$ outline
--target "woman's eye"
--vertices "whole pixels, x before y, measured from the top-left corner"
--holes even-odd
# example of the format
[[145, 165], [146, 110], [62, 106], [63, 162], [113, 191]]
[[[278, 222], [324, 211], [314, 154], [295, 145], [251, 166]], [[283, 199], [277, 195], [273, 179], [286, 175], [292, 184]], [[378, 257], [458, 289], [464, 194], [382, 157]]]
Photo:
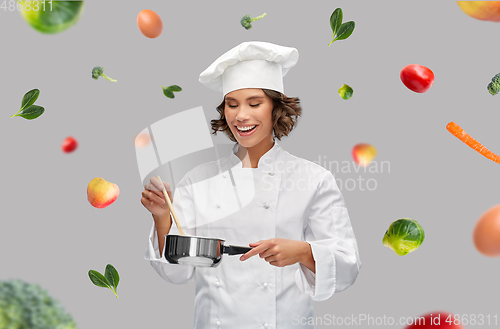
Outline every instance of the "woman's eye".
[[260, 103], [256, 104], [250, 104], [251, 107], [256, 107], [260, 105]]
[[236, 105], [230, 105], [228, 104], [229, 109], [230, 108], [234, 108], [238, 106]]

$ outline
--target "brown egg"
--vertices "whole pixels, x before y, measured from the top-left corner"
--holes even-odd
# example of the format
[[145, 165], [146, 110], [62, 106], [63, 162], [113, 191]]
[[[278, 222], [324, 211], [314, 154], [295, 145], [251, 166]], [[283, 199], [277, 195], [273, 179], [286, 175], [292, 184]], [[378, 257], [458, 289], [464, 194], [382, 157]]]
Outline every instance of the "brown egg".
[[473, 239], [475, 246], [479, 252], [487, 256], [493, 257], [496, 256], [500, 256], [500, 205], [496, 205], [485, 212], [477, 222], [473, 234]]
[[143, 35], [149, 38], [155, 38], [161, 35], [163, 29], [163, 25], [162, 21], [160, 17], [157, 13], [153, 11], [148, 9], [143, 9], [145, 10], [140, 11], [137, 17], [137, 24], [140, 31]]

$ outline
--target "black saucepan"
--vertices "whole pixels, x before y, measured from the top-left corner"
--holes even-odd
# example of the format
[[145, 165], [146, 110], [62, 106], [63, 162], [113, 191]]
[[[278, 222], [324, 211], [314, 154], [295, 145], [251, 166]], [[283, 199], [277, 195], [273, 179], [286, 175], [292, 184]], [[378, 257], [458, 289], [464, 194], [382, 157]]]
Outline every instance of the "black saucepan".
[[210, 238], [194, 236], [178, 235], [165, 235], [165, 242], [164, 255], [168, 262], [174, 264], [179, 264], [203, 267], [216, 267], [220, 264], [223, 254], [236, 255], [243, 254], [253, 249], [249, 247], [231, 246], [224, 246], [224, 240], [215, 238]]

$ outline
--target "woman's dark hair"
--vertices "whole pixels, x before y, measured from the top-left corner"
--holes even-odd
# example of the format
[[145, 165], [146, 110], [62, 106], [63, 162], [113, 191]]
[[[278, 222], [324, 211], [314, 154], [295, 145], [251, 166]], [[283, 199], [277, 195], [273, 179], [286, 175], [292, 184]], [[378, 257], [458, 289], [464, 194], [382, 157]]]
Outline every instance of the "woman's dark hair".
[[[279, 141], [283, 135], [287, 136], [292, 130], [297, 123], [297, 119], [301, 114], [301, 110], [300, 101], [298, 97], [288, 97], [277, 91], [266, 89], [262, 89], [265, 94], [273, 100], [273, 112], [272, 114], [274, 135]], [[237, 142], [226, 121], [224, 112], [225, 106], [225, 98], [222, 103], [216, 108], [220, 115], [219, 119], [210, 120], [214, 136], [219, 131], [223, 131], [232, 141]]]

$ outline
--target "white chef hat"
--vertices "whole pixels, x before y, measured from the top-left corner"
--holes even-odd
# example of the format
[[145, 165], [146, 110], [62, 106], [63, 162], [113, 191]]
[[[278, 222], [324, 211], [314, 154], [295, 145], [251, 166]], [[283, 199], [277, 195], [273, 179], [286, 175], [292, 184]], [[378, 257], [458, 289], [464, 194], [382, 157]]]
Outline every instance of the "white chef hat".
[[235, 90], [246, 88], [258, 88], [275, 90], [284, 93], [283, 78], [287, 73], [298, 61], [298, 52], [296, 48], [286, 47], [266, 42], [251, 41], [253, 42], [244, 42], [225, 53], [217, 59], [204, 71], [199, 75], [199, 81], [208, 87], [217, 91], [222, 91], [223, 95]]

